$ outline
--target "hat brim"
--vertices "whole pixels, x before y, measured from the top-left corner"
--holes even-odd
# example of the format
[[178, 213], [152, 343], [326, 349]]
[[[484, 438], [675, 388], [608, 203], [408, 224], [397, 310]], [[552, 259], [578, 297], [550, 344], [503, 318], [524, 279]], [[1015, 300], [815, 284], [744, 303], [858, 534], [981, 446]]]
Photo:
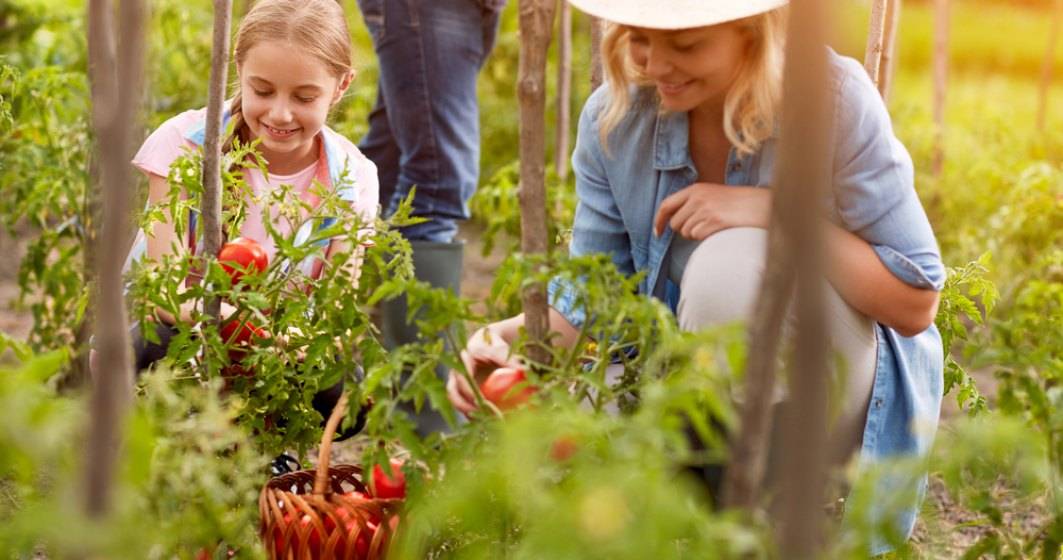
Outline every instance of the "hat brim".
[[568, 0], [570, 4], [590, 15], [619, 24], [651, 29], [674, 30], [709, 26], [745, 18], [776, 9], [786, 4], [788, 0], [669, 0], [662, 2], [649, 2], [645, 0]]

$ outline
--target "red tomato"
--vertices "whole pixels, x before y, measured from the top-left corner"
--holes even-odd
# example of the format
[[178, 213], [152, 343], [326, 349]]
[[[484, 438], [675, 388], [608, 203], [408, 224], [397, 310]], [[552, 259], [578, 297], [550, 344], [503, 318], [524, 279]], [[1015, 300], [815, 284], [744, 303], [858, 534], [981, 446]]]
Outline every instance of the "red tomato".
[[349, 538], [357, 532], [357, 536], [355, 539], [355, 546], [356, 558], [368, 558], [372, 542], [378, 525], [371, 522], [367, 522], [364, 528], [360, 527], [356, 520], [350, 520], [347, 526], [347, 534]]
[[578, 450], [578, 444], [575, 438], [569, 435], [563, 435], [555, 439], [551, 447], [550, 454], [551, 458], [558, 462], [564, 462], [571, 458]]
[[227, 344], [231, 345], [229, 352], [229, 357], [231, 361], [236, 362], [240, 361], [247, 353], [246, 349], [255, 338], [265, 338], [265, 331], [248, 321], [241, 322], [237, 320], [231, 320], [223, 325], [220, 332], [223, 341]]
[[535, 387], [527, 383], [525, 373], [522, 369], [504, 367], [497, 369], [481, 383], [480, 388], [485, 398], [496, 405], [500, 410], [508, 410], [527, 402], [536, 391]]
[[233, 285], [237, 284], [245, 273], [254, 274], [264, 271], [268, 265], [268, 257], [265, 251], [258, 242], [248, 238], [239, 237], [225, 244], [221, 249], [218, 255], [218, 259], [224, 269], [229, 275]]
[[391, 466], [392, 476], [388, 477], [381, 465], [375, 465], [370, 476], [369, 487], [374, 497], [384, 499], [404, 499], [406, 494], [405, 481], [405, 475], [401, 469], [403, 462], [396, 460], [391, 460]]
[[[290, 511], [284, 513], [282, 518], [274, 527], [274, 544], [275, 558], [285, 558], [286, 544], [284, 534], [284, 528], [292, 523], [292, 515]], [[293, 530], [290, 534], [294, 537], [296, 534]]]

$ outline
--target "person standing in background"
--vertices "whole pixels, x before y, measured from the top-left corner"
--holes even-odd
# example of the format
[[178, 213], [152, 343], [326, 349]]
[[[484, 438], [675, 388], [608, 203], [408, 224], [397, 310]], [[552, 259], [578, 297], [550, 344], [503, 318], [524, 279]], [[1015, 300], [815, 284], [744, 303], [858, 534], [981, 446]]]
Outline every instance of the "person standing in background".
[[[470, 217], [468, 204], [478, 184], [480, 151], [479, 112], [476, 86], [478, 75], [494, 45], [500, 16], [506, 0], [357, 0], [380, 63], [377, 99], [369, 118], [369, 130], [357, 147], [377, 165], [380, 182], [380, 201], [385, 218], [415, 189], [411, 215], [427, 220], [400, 230], [411, 243], [416, 278], [435, 287], [448, 288], [459, 294], [463, 259], [463, 243], [455, 238], [459, 221]], [[390, 349], [416, 340], [417, 327], [406, 322], [407, 303], [404, 296], [381, 305], [381, 327], [384, 344]], [[418, 416], [418, 431], [423, 434], [446, 429], [442, 418], [432, 411]], [[446, 370], [441, 368], [436, 374], [445, 379]]]

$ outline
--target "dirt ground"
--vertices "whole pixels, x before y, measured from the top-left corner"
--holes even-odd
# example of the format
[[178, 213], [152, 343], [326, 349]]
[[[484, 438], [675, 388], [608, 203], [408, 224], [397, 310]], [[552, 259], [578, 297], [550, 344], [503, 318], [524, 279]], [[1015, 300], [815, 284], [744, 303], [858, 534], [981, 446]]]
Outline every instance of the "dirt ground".
[[[953, 558], [962, 556], [963, 552], [988, 532], [975, 514], [958, 506], [940, 479], [932, 476], [927, 498], [913, 540], [925, 558]], [[32, 327], [32, 318], [28, 313], [14, 308], [18, 295], [17, 277], [18, 265], [24, 253], [25, 239], [14, 238], [0, 231], [0, 255], [8, 255], [0, 260], [0, 331], [16, 338], [25, 338]], [[476, 225], [465, 225], [459, 236], [466, 241], [465, 262], [461, 294], [475, 302], [484, 301], [489, 293], [495, 271], [505, 256], [497, 253], [485, 257], [481, 255], [480, 231]], [[1013, 523], [1032, 531], [1044, 518], [1043, 504], [1007, 504], [1007, 492], [1001, 484], [1001, 509], [1010, 513]], [[953, 395], [948, 395], [945, 400], [942, 429], [947, 430], [950, 421], [963, 413], [957, 409]], [[360, 455], [356, 441], [350, 444], [337, 446], [334, 459], [351, 461]], [[990, 397], [995, 393], [991, 375], [978, 375], [979, 387]]]

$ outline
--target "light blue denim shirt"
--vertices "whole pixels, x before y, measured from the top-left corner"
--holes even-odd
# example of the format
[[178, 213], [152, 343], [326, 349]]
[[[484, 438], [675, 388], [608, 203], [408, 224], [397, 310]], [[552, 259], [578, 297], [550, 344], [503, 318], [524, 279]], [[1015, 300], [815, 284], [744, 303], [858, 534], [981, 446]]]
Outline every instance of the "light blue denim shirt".
[[[578, 200], [570, 248], [572, 256], [607, 252], [622, 273], [646, 272], [638, 290], [668, 302], [674, 312], [678, 289], [668, 278], [668, 256], [674, 233], [669, 227], [659, 238], [653, 234], [653, 219], [663, 199], [698, 180], [689, 149], [687, 113], [660, 113], [653, 91], [633, 89], [632, 110], [610, 134], [608, 156], [599, 142], [598, 116], [610, 93], [603, 87], [592, 94], [582, 111], [573, 162]], [[915, 191], [911, 158], [892, 130], [890, 118], [880, 96], [859, 62], [830, 52], [835, 106], [833, 134], [834, 182], [826, 204], [834, 221], [869, 243], [887, 268], [897, 277], [911, 286], [941, 290], [946, 274], [931, 227]], [[911, 338], [877, 324], [878, 358], [861, 451], [861, 462], [927, 454], [937, 427], [943, 386], [943, 352], [939, 333], [934, 326]], [[739, 157], [733, 148], [728, 158], [725, 179], [727, 185], [771, 186], [777, 142], [773, 138], [766, 140], [755, 154]], [[575, 305], [574, 287], [555, 280], [549, 287], [550, 304], [576, 326], [583, 325], [587, 311]], [[908, 535], [915, 521], [916, 503], [896, 520], [896, 528]], [[877, 539], [871, 552], [878, 553], [889, 548]], [[921, 496], [926, 478], [917, 481]]]

